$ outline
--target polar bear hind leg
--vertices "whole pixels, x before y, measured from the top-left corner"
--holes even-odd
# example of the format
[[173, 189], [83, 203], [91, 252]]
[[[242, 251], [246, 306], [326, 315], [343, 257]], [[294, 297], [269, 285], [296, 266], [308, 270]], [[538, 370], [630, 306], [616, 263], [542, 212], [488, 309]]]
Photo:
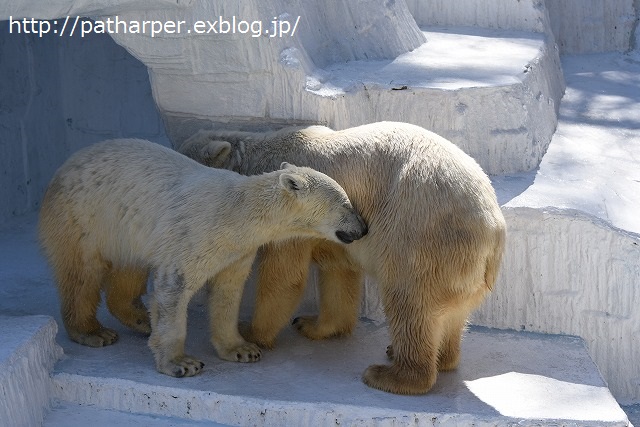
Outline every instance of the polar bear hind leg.
[[151, 326], [148, 312], [141, 298], [146, 292], [146, 287], [148, 275], [148, 270], [144, 268], [130, 268], [111, 268], [105, 276], [105, 290], [107, 307], [112, 314], [124, 325], [136, 331], [147, 335], [151, 333]]
[[385, 391], [400, 394], [424, 394], [434, 385], [437, 377], [440, 346], [446, 332], [442, 302], [428, 292], [429, 287], [439, 286], [423, 274], [415, 274], [411, 268], [392, 268], [388, 271], [405, 272], [395, 277], [380, 278], [379, 283], [392, 342], [391, 354], [393, 359], [391, 365], [373, 365], [368, 367], [363, 374], [363, 381], [369, 386]]
[[361, 269], [336, 260], [336, 262], [326, 262], [320, 265], [319, 276], [320, 311], [318, 316], [304, 316], [294, 319], [294, 326], [305, 337], [316, 340], [347, 335], [351, 334], [357, 322], [360, 305], [361, 288], [364, 275]]
[[270, 349], [274, 347], [278, 333], [291, 322], [292, 317], [300, 302], [306, 285], [314, 240], [301, 239], [278, 243], [271, 243], [262, 247], [258, 273], [258, 281], [256, 291], [256, 301], [250, 329], [242, 333], [248, 341], [255, 343], [263, 348]]
[[92, 260], [88, 260], [80, 254], [80, 249], [71, 249], [66, 254], [75, 260], [67, 258], [64, 263], [58, 263], [55, 267], [55, 275], [57, 279], [62, 314], [64, 326], [72, 340], [81, 344], [93, 347], [100, 347], [112, 344], [117, 341], [118, 335], [114, 330], [103, 327], [96, 318], [97, 309], [101, 299], [101, 285], [106, 269], [106, 265], [98, 255], [94, 256]]

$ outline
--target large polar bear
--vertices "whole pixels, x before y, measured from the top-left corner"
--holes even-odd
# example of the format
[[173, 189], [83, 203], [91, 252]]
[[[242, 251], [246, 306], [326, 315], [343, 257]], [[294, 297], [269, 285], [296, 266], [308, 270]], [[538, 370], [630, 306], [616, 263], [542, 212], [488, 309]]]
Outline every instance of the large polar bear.
[[314, 170], [286, 165], [284, 170], [248, 177], [230, 171], [208, 168], [168, 148], [144, 140], [114, 140], [95, 144], [76, 153], [56, 172], [44, 197], [39, 222], [40, 238], [55, 275], [60, 296], [63, 321], [71, 339], [89, 346], [109, 345], [117, 339], [116, 332], [103, 327], [96, 319], [101, 287], [105, 287], [108, 305], [113, 314], [129, 326], [144, 332], [149, 332], [149, 319], [139, 297], [144, 290], [148, 273], [153, 271], [154, 283], [151, 312], [151, 335], [149, 341], [159, 371], [172, 376], [191, 376], [199, 372], [204, 364], [184, 353], [188, 301], [208, 281], [210, 288], [211, 341], [221, 359], [245, 362], [257, 361], [261, 351], [255, 344], [246, 342], [237, 331], [238, 314], [242, 290], [258, 248], [265, 243], [295, 237], [310, 237], [348, 243], [366, 234], [367, 227], [340, 186], [331, 178]]
[[315, 168], [333, 177], [344, 189], [369, 226], [368, 237], [347, 247], [318, 239], [305, 239], [268, 245], [264, 250], [259, 268], [257, 300], [248, 339], [264, 347], [272, 348], [278, 333], [287, 323], [299, 303], [306, 281], [310, 260], [318, 264], [319, 272], [320, 310], [318, 317], [303, 317], [295, 320], [295, 325], [303, 335], [314, 340], [352, 332], [358, 316], [363, 273], [370, 275], [379, 285], [392, 340], [388, 353], [393, 362], [391, 366], [370, 366], [362, 377], [367, 385], [390, 392], [406, 394], [425, 393], [433, 386], [439, 370], [452, 370], [459, 362], [460, 344], [467, 317], [492, 288], [498, 272], [505, 239], [505, 222], [489, 179], [474, 160], [447, 140], [420, 127], [401, 123], [381, 122], [339, 131], [320, 126], [287, 129], [270, 133], [201, 131], [178, 147], [202, 163], [227, 168], [248, 175], [274, 170], [284, 160]]

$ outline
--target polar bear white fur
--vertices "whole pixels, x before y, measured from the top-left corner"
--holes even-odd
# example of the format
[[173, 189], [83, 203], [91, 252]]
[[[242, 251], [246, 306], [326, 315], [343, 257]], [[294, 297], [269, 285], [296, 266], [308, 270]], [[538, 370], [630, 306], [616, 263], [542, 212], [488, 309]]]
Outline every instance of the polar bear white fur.
[[489, 179], [476, 162], [453, 144], [441, 137], [420, 127], [402, 123], [381, 122], [338, 131], [319, 126], [293, 128], [267, 133], [200, 131], [177, 149], [190, 147], [192, 156], [200, 162], [226, 167], [248, 176], [276, 169], [283, 160], [315, 168], [333, 177], [344, 189], [369, 226], [367, 238], [346, 247], [318, 239], [305, 239], [268, 245], [263, 251], [258, 277], [257, 300], [248, 339], [266, 348], [273, 347], [277, 335], [295, 311], [303, 292], [310, 262], [314, 261], [319, 267], [320, 311], [318, 317], [300, 317], [293, 323], [303, 335], [315, 339], [350, 333], [355, 325], [359, 311], [361, 283], [365, 272], [378, 282], [392, 340], [387, 353], [392, 360], [391, 366], [379, 365], [369, 366], [362, 378], [370, 386], [395, 393], [410, 394], [425, 393], [433, 386], [438, 371], [454, 369], [459, 361], [461, 337], [469, 314], [492, 288], [498, 272], [505, 240], [505, 222]]
[[154, 292], [152, 299], [149, 343], [159, 371], [172, 376], [191, 376], [199, 372], [204, 364], [184, 352], [188, 301], [207, 282], [210, 288], [211, 341], [221, 359], [245, 362], [257, 361], [262, 354], [255, 344], [245, 342], [237, 331], [238, 313], [242, 291], [257, 249], [264, 243], [298, 237], [310, 237], [348, 243], [365, 235], [367, 228], [341, 187], [331, 178], [314, 170], [284, 164], [284, 170], [248, 177], [230, 171], [208, 168], [168, 148], [144, 140], [114, 140], [95, 144], [76, 153], [56, 172], [44, 197], [40, 215], [39, 229], [41, 241], [55, 276], [60, 296], [63, 321], [71, 339], [89, 346], [109, 345], [117, 339], [115, 331], [103, 327], [96, 318], [101, 288], [105, 288], [109, 309], [125, 324], [143, 332], [149, 332], [149, 320], [140, 296], [144, 289], [149, 272], [153, 272]]

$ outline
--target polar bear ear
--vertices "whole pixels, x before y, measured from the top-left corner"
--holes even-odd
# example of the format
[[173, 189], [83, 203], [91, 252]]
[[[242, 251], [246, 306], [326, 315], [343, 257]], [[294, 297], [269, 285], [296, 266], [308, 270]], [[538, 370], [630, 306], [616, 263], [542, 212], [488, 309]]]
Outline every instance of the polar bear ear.
[[281, 187], [290, 192], [297, 195], [302, 194], [307, 192], [309, 188], [309, 183], [307, 179], [303, 176], [299, 174], [295, 173], [282, 173], [279, 177], [279, 182]]
[[228, 159], [231, 153], [231, 145], [228, 141], [214, 140], [204, 145], [200, 148], [200, 157], [203, 161], [199, 161], [208, 166], [218, 168], [225, 166]]
[[201, 134], [198, 134], [184, 142], [181, 146], [177, 148], [178, 152], [206, 166], [218, 168], [224, 168], [228, 166], [229, 160], [232, 153], [232, 147], [229, 142], [221, 140], [215, 140], [208, 138], [198, 138]]
[[280, 169], [284, 169], [296, 171], [297, 169], [298, 168], [294, 165], [287, 162], [282, 162], [280, 166]]

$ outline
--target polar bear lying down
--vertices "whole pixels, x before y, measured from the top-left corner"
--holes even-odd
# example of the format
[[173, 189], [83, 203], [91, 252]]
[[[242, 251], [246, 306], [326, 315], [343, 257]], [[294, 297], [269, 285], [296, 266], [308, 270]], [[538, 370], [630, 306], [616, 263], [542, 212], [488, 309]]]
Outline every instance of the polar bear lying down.
[[[261, 352], [255, 344], [246, 342], [237, 332], [238, 314], [242, 290], [258, 248], [267, 242], [302, 237], [331, 241], [338, 245], [359, 239], [367, 233], [367, 226], [353, 207], [344, 191], [333, 179], [312, 169], [283, 164], [284, 169], [249, 177], [229, 171], [208, 168], [172, 150], [147, 141], [124, 139], [95, 144], [72, 155], [55, 174], [45, 194], [40, 214], [39, 231], [41, 242], [57, 282], [64, 325], [71, 339], [88, 346], [110, 345], [118, 338], [116, 332], [102, 326], [96, 318], [101, 289], [105, 290], [108, 308], [123, 324], [142, 332], [151, 333], [149, 344], [160, 372], [177, 377], [196, 375], [204, 366], [199, 360], [184, 353], [188, 301], [208, 281], [212, 343], [221, 359], [245, 362], [260, 360]], [[154, 283], [150, 321], [140, 296], [151, 271]]]
[[392, 341], [387, 353], [393, 364], [369, 366], [362, 377], [369, 386], [396, 393], [409, 394], [425, 393], [434, 385], [438, 371], [454, 369], [459, 363], [461, 338], [468, 316], [492, 288], [499, 270], [505, 239], [505, 222], [489, 179], [476, 162], [453, 144], [441, 137], [420, 127], [402, 123], [381, 122], [338, 131], [320, 126], [287, 129], [265, 133], [234, 132], [214, 130], [200, 131], [177, 149], [208, 166], [227, 168], [249, 176], [277, 169], [283, 160], [317, 169], [333, 177], [344, 189], [369, 226], [368, 238], [346, 246], [315, 238], [269, 244], [264, 248], [259, 268], [256, 304], [248, 339], [266, 348], [272, 348], [278, 333], [288, 322], [301, 299], [311, 260], [319, 266], [320, 311], [318, 316], [297, 318], [294, 324], [303, 335], [312, 339], [320, 339], [352, 332], [359, 313], [361, 285], [365, 273], [378, 282]]

